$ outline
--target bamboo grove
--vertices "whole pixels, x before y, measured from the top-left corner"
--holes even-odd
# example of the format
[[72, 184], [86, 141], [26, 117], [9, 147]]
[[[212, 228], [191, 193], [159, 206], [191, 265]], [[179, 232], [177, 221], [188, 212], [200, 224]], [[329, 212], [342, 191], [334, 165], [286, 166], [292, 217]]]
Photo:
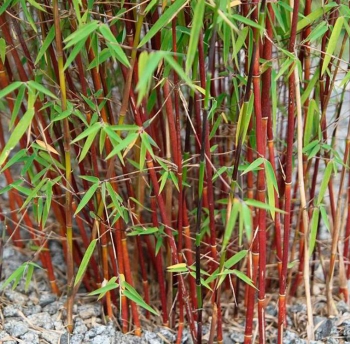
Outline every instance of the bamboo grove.
[[[293, 1], [197, 0], [100, 2], [91, 0], [4, 0], [0, 6], [0, 176], [6, 184], [1, 190], [1, 221], [7, 226], [0, 246], [12, 244], [20, 248], [28, 247], [27, 232], [36, 248], [35, 258], [17, 269], [3, 284], [16, 286], [24, 274], [27, 284], [38, 264], [45, 270], [53, 293], [67, 296], [67, 330], [73, 330], [73, 304], [80, 287], [101, 300], [107, 318], [118, 322], [122, 331], [141, 335], [144, 322], [148, 320], [176, 330], [179, 344], [185, 328], [189, 330], [195, 343], [203, 342], [204, 309], [209, 309], [209, 342], [223, 343], [227, 300], [234, 304], [229, 317], [245, 320], [245, 343], [266, 343], [266, 307], [272, 299], [277, 305], [278, 343], [282, 343], [286, 320], [286, 309], [292, 297], [301, 297], [307, 305], [306, 337], [313, 340], [313, 286], [317, 281], [314, 272], [320, 265], [324, 272], [323, 291], [327, 298], [326, 310], [329, 315], [336, 314], [335, 299], [348, 300], [350, 215], [349, 130], [349, 6], [341, 1]], [[67, 267], [66, 282], [57, 280], [50, 253], [50, 241], [61, 243]]]

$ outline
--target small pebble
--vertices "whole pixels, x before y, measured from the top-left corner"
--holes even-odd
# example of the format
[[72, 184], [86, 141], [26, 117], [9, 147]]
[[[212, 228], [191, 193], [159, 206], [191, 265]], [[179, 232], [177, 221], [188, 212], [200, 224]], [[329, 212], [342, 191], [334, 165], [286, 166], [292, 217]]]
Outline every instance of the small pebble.
[[27, 324], [21, 320], [7, 320], [4, 325], [4, 327], [5, 331], [9, 333], [11, 336], [15, 337], [19, 337], [25, 334], [29, 329]]
[[40, 342], [39, 335], [31, 331], [28, 331], [28, 332], [21, 336], [20, 339], [24, 341], [26, 343], [35, 344], [39, 344]]

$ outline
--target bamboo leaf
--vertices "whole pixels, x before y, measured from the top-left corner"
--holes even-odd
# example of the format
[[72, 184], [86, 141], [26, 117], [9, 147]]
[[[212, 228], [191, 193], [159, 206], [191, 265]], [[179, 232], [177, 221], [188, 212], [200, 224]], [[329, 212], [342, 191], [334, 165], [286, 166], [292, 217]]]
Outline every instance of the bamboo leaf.
[[249, 172], [259, 170], [262, 168], [261, 165], [264, 164], [265, 160], [265, 159], [260, 157], [254, 161], [245, 169], [244, 170], [241, 175], [243, 175]]
[[319, 222], [319, 208], [317, 207], [315, 207], [313, 211], [313, 212], [310, 223], [310, 230], [309, 249], [309, 256], [312, 256], [315, 246], [317, 237], [317, 233]]
[[327, 6], [323, 6], [314, 10], [307, 16], [300, 20], [297, 25], [297, 31], [301, 31], [303, 29], [307, 26], [311, 25], [312, 23], [325, 15], [333, 6], [329, 6], [325, 5]]
[[272, 219], [275, 219], [275, 212], [273, 208], [274, 208], [275, 204], [275, 192], [278, 193], [278, 187], [276, 177], [273, 168], [271, 164], [268, 160], [265, 160], [265, 168], [266, 182], [267, 188], [268, 204], [270, 205], [271, 209], [271, 213]]
[[141, 296], [131, 285], [126, 282], [123, 282], [123, 287], [125, 288], [122, 292], [127, 298], [134, 302], [141, 307], [147, 310], [151, 313], [157, 316], [159, 316], [158, 312], [156, 311], [151, 307], [143, 300]]
[[27, 272], [25, 284], [25, 292], [27, 292], [29, 288], [31, 280], [32, 280], [32, 278], [34, 270], [34, 265], [33, 265], [29, 263], [27, 265]]
[[227, 269], [229, 269], [235, 265], [244, 258], [245, 258], [248, 252], [248, 250], [242, 250], [240, 251], [230, 258], [224, 263], [224, 267]]
[[92, 198], [100, 184], [96, 183], [94, 184], [93, 184], [85, 194], [81, 201], [80, 202], [74, 214], [74, 216], [79, 213], [90, 200]]
[[119, 42], [116, 39], [110, 29], [106, 24], [100, 24], [99, 29], [99, 31], [107, 42], [107, 46], [113, 50], [115, 54], [115, 57], [123, 64], [127, 67], [131, 67], [128, 59], [124, 52], [120, 46]]
[[97, 239], [95, 239], [91, 241], [84, 255], [82, 260], [75, 278], [74, 285], [74, 287], [79, 284], [79, 283], [82, 279], [84, 275], [86, 270], [94, 251], [95, 247], [96, 247]]
[[[14, 271], [5, 281], [0, 288], [0, 290], [4, 290], [11, 282], [15, 282], [19, 280], [23, 275], [26, 268], [27, 263], [24, 263]], [[13, 287], [14, 290], [15, 286], [15, 284]], [[17, 283], [18, 285], [18, 282]]]
[[82, 150], [79, 156], [79, 162], [81, 162], [83, 160], [90, 149], [90, 148], [93, 143], [95, 138], [98, 133], [99, 130], [98, 130], [91, 132], [89, 136], [87, 138], [85, 142]]
[[28, 109], [21, 119], [15, 127], [12, 133], [5, 146], [0, 155], [0, 166], [3, 166], [2, 165], [10, 153], [11, 151], [16, 145], [22, 137], [23, 135], [31, 124], [31, 122], [34, 116], [34, 108], [28, 108]]
[[38, 140], [34, 141], [42, 148], [54, 154], [59, 155], [59, 154], [56, 149], [49, 145], [45, 142], [41, 140], [36, 139]]
[[87, 137], [92, 134], [99, 131], [100, 130], [102, 126], [100, 122], [95, 122], [95, 123], [86, 129], [73, 140], [72, 139], [71, 143], [75, 143], [86, 137]]
[[0, 38], [0, 59], [3, 64], [5, 64], [6, 54], [6, 41], [2, 38]]
[[335, 24], [328, 42], [328, 46], [327, 47], [326, 52], [323, 63], [321, 72], [321, 76], [323, 75], [327, 68], [330, 62], [336, 47], [339, 43], [339, 36], [340, 36], [344, 21], [344, 17], [338, 17]]
[[231, 18], [239, 21], [249, 26], [256, 28], [260, 30], [263, 30], [264, 28], [262, 26], [255, 22], [245, 17], [238, 14], [233, 14], [231, 17]]
[[224, 252], [231, 238], [233, 230], [237, 221], [240, 209], [240, 203], [238, 199], [234, 198], [232, 202], [232, 204], [230, 216], [225, 228], [223, 241], [222, 245], [221, 252]]
[[49, 47], [54, 39], [55, 37], [55, 28], [56, 27], [52, 26], [49, 31], [38, 53], [37, 57], [35, 61], [35, 65], [38, 64], [38, 63], [46, 52]]
[[245, 199], [245, 203], [249, 206], [258, 208], [270, 211], [273, 210], [276, 212], [282, 213], [285, 214], [286, 212], [280, 209], [273, 207], [268, 204], [252, 199]]
[[16, 97], [13, 109], [9, 126], [9, 130], [13, 130], [12, 129], [16, 120], [22, 103], [25, 95], [26, 88], [24, 84], [22, 84], [19, 88], [18, 93]]
[[191, 30], [190, 39], [188, 46], [188, 50], [186, 60], [186, 65], [185, 69], [187, 75], [188, 74], [192, 67], [193, 62], [196, 54], [198, 50], [198, 42], [201, 29], [203, 25], [203, 19], [205, 8], [205, 1], [203, 0], [198, 0], [196, 5], [194, 9], [194, 14], [192, 22], [192, 26]]
[[167, 267], [167, 271], [173, 273], [180, 273], [187, 272], [188, 270], [186, 263], [179, 263]]
[[138, 45], [138, 48], [142, 47], [144, 44], [150, 41], [152, 37], [153, 37], [164, 28], [167, 24], [171, 22], [171, 21], [183, 7], [187, 4], [188, 0], [177, 0], [173, 2], [173, 4], [163, 13], [162, 13], [157, 21], [149, 30]]
[[257, 289], [252, 280], [247, 276], [243, 273], [235, 269], [234, 271], [233, 269], [233, 273], [244, 282], [249, 285], [255, 289]]
[[81, 40], [75, 44], [73, 49], [69, 55], [66, 61], [63, 69], [66, 70], [71, 64], [78, 54], [82, 52], [82, 49], [88, 37], [85, 37], [85, 38]]
[[27, 82], [27, 85], [31, 88], [37, 90], [38, 92], [46, 95], [57, 100], [58, 100], [58, 97], [52, 93], [52, 92], [48, 90], [48, 88], [42, 85], [37, 82], [33, 81], [35, 80], [31, 80]]
[[329, 181], [331, 177], [332, 171], [334, 166], [334, 162], [333, 161], [329, 161], [327, 165], [322, 179], [318, 197], [315, 206], [320, 206], [320, 204], [321, 204], [328, 186]]
[[4, 89], [0, 90], [0, 99], [3, 98], [4, 98], [9, 94], [16, 90], [18, 88], [24, 83], [17, 81], [15, 82], [13, 82], [6, 87]]
[[47, 12], [45, 8], [44, 8], [38, 3], [34, 0], [28, 0], [29, 3], [34, 7], [40, 11], [45, 12]]
[[123, 150], [127, 148], [130, 144], [135, 143], [136, 140], [138, 136], [138, 133], [129, 133], [126, 138], [121, 141], [121, 142], [117, 144], [106, 158], [107, 160], [111, 158], [112, 156], [116, 155], [122, 151]]
[[119, 287], [119, 284], [115, 282], [117, 278], [114, 276], [103, 286], [100, 288], [94, 291], [89, 293], [90, 296], [99, 295], [98, 300], [99, 300], [109, 291], [115, 289]]
[[65, 49], [67, 49], [72, 46], [82, 41], [85, 41], [92, 32], [96, 31], [99, 25], [99, 22], [95, 20], [92, 21], [86, 24], [81, 25], [81, 26], [64, 40], [64, 43], [66, 43]]

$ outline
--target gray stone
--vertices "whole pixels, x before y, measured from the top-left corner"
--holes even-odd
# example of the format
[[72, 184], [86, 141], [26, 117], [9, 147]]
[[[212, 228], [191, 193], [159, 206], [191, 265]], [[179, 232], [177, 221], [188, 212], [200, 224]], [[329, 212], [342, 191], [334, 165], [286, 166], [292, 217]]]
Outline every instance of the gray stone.
[[41, 338], [48, 342], [50, 344], [55, 344], [59, 343], [59, 342], [61, 335], [59, 333], [51, 331], [43, 331], [41, 334]]
[[54, 323], [52, 319], [49, 314], [50, 313], [44, 312], [41, 313], [33, 314], [29, 316], [28, 317], [29, 321], [34, 325], [45, 329], [48, 330], [54, 329]]
[[163, 327], [156, 330], [156, 332], [160, 334], [160, 338], [163, 338], [169, 342], [176, 342], [176, 338], [177, 338], [176, 334], [173, 332], [168, 328]]
[[350, 310], [350, 309], [347, 303], [342, 300], [341, 300], [337, 303], [336, 307], [338, 311], [338, 312], [342, 313], [349, 312]]
[[19, 337], [23, 335], [29, 330], [28, 325], [21, 320], [16, 320], [10, 319], [12, 320], [7, 320], [4, 325], [4, 327], [5, 331], [9, 333], [11, 336], [15, 337]]
[[53, 294], [49, 293], [43, 293], [45, 294], [41, 294], [39, 299], [39, 303], [41, 307], [44, 307], [52, 303], [57, 300], [57, 296]]
[[346, 324], [344, 327], [343, 335], [345, 340], [350, 341], [350, 324]]
[[339, 340], [333, 337], [328, 337], [330, 338], [327, 338], [326, 344], [339, 344]]
[[112, 344], [111, 340], [110, 339], [107, 335], [99, 335], [95, 337], [91, 340], [91, 344]]
[[316, 331], [315, 335], [315, 339], [320, 340], [325, 338], [329, 336], [331, 333], [333, 327], [333, 323], [332, 320], [328, 319], [324, 321], [323, 321]]
[[82, 334], [74, 334], [70, 339], [69, 344], [85, 344], [84, 341], [84, 335]]
[[4, 331], [0, 331], [0, 339], [1, 343], [8, 344], [17, 344], [17, 341], [16, 340], [12, 340], [10, 334], [8, 334], [8, 333]]
[[162, 340], [160, 338], [156, 333], [149, 331], [144, 331], [144, 336], [146, 340], [149, 344], [162, 344]]
[[4, 307], [3, 312], [4, 317], [13, 317], [20, 316], [19, 311], [21, 312], [22, 310], [22, 306], [20, 305], [15, 304], [11, 304]]
[[54, 327], [56, 331], [64, 331], [65, 329], [65, 327], [62, 321], [63, 320], [57, 320], [52, 323], [54, 323]]
[[240, 332], [235, 332], [230, 335], [230, 339], [235, 343], [244, 343], [244, 334]]
[[47, 306], [43, 307], [43, 311], [44, 311], [50, 314], [51, 315], [53, 315], [58, 312], [61, 307], [63, 307], [63, 303], [62, 303], [58, 301], [55, 301], [51, 303], [46, 305]]
[[28, 300], [28, 296], [25, 295], [14, 290], [6, 290], [5, 293], [5, 295], [8, 299], [9, 300], [14, 303], [22, 306], [26, 304]]
[[291, 305], [293, 306], [289, 307], [289, 311], [293, 313], [306, 313], [306, 306], [307, 305], [303, 304], [297, 303], [299, 304]]
[[42, 309], [40, 305], [26, 305], [28, 306], [23, 309], [23, 314], [27, 316], [33, 315], [34, 314], [41, 313]]
[[95, 304], [84, 304], [77, 307], [77, 314], [83, 319], [89, 319], [92, 317], [99, 317], [101, 314], [101, 305], [97, 303]]
[[223, 344], [234, 344], [234, 343], [231, 338], [230, 335], [231, 334], [225, 333], [224, 332], [223, 339]]
[[77, 334], [75, 335], [81, 334], [85, 334], [87, 331], [88, 330], [87, 327], [81, 318], [77, 317], [75, 320], [73, 334]]
[[34, 332], [30, 331], [27, 332], [19, 338], [25, 342], [25, 343], [32, 344], [40, 344], [39, 335]]

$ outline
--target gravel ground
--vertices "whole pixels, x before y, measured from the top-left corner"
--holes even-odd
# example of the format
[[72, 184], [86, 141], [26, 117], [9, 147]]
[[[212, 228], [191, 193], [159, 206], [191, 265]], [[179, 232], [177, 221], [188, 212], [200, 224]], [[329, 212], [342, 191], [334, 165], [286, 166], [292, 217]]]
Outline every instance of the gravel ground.
[[[83, 296], [77, 298], [77, 302], [74, 308], [74, 331], [72, 335], [68, 335], [64, 325], [65, 314], [64, 297], [58, 298], [50, 292], [43, 272], [38, 270], [35, 274], [26, 293], [24, 281], [21, 281], [15, 290], [7, 288], [0, 294], [0, 343], [10, 344], [23, 343], [34, 344], [38, 343], [61, 344], [116, 344], [123, 343], [128, 344], [149, 343], [153, 344], [174, 343], [176, 339], [176, 333], [166, 328], [155, 328], [151, 331], [144, 331], [141, 338], [122, 334], [112, 322], [105, 324], [103, 320], [102, 308], [99, 303], [92, 301]], [[350, 343], [350, 307], [342, 301], [336, 303], [340, 316], [330, 319], [322, 315], [326, 299], [319, 296], [318, 301], [319, 307], [315, 307], [320, 314], [314, 317], [315, 325], [315, 341], [311, 344], [328, 343], [326, 344]], [[287, 320], [288, 328], [285, 332], [284, 343], [299, 344], [307, 343], [304, 337], [304, 329], [306, 317], [306, 305], [297, 300], [293, 305], [289, 307]], [[4, 258], [2, 275], [5, 280], [14, 270], [24, 262], [28, 261], [28, 256], [10, 246], [6, 246], [4, 252]], [[223, 317], [227, 324], [224, 339], [224, 344], [243, 343], [244, 321], [229, 322], [230, 314]], [[276, 343], [277, 332], [276, 325], [277, 308], [275, 304], [270, 302], [266, 310], [268, 343]], [[64, 265], [58, 255], [53, 254], [53, 262], [64, 270]], [[192, 340], [186, 331], [182, 343], [191, 344]], [[208, 332], [209, 326], [204, 326], [204, 332]], [[1, 281], [0, 287], [5, 282]]]

